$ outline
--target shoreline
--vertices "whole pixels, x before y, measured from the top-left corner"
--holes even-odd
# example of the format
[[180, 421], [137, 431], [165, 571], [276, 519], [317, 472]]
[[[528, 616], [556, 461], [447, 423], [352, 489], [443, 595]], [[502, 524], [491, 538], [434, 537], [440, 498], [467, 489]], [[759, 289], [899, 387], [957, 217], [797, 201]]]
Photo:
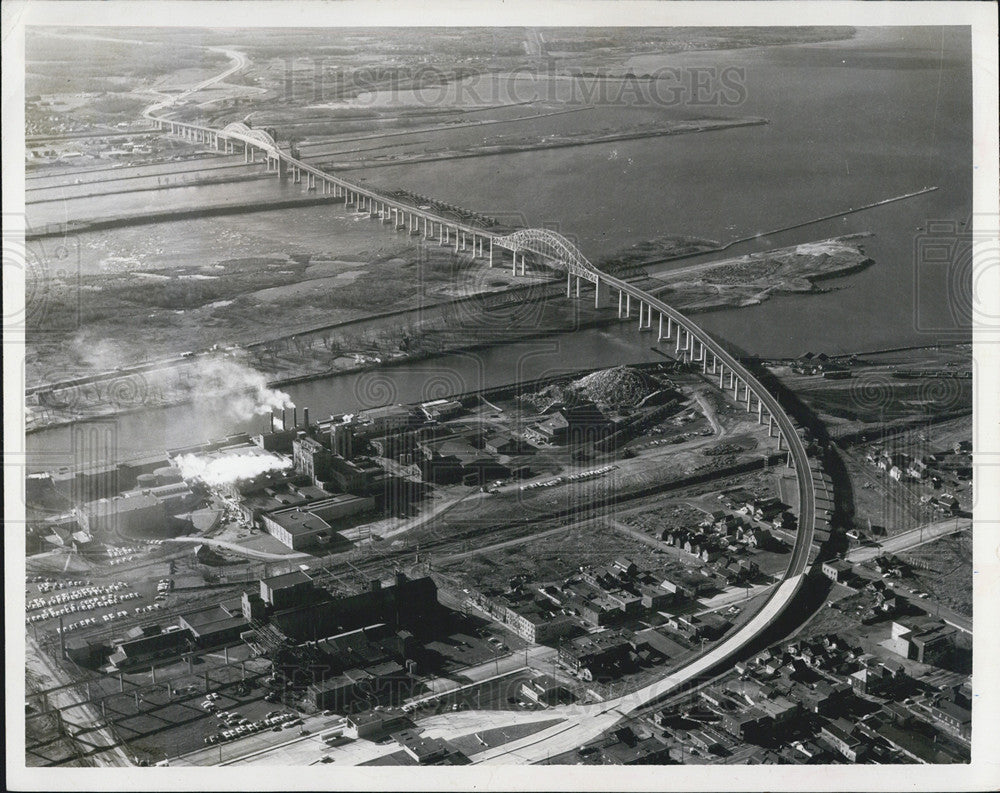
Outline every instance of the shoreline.
[[[576, 330], [607, 327], [631, 320], [618, 316], [609, 308], [576, 319], [569, 327], [529, 330], [507, 340], [486, 339], [474, 329], [450, 331], [447, 327], [440, 330], [452, 337], [452, 343], [435, 350], [422, 350], [385, 357], [381, 362], [362, 362], [344, 368], [307, 371], [266, 380], [267, 388], [278, 389], [340, 376], [356, 374], [376, 368], [386, 368], [415, 363], [436, 357], [485, 349], [511, 342], [519, 342], [558, 335]], [[347, 328], [429, 309], [440, 311], [496, 294], [507, 302], [516, 302], [521, 291], [540, 288], [536, 283], [490, 293], [478, 294], [441, 302], [429, 307], [400, 309], [377, 316], [356, 319], [294, 334], [299, 337], [336, 328]], [[120, 379], [125, 381], [142, 372], [169, 368], [195, 356], [181, 356], [164, 361], [145, 364], [113, 373], [93, 375], [73, 381], [66, 385], [52, 384], [31, 387], [24, 393], [34, 395], [95, 383], [113, 383]], [[26, 429], [26, 435], [99, 418], [104, 418], [150, 409], [149, 405], [141, 404], [130, 408], [100, 410], [71, 418], [41, 423]], [[694, 305], [686, 307], [681, 300], [677, 306], [690, 313], [732, 309], [761, 302], [747, 303], [738, 291], [713, 304], [699, 305], [697, 295], [691, 301]], [[872, 265], [872, 260], [866, 258], [861, 261], [846, 264], [832, 272], [822, 272], [818, 274], [827, 278], [843, 276]], [[820, 289], [781, 290], [783, 282], [755, 290], [766, 299], [771, 293], [812, 294]], [[194, 397], [188, 394], [164, 399], [154, 407], [167, 408], [190, 403]], [[541, 284], [546, 299], [561, 293], [560, 277]], [[691, 269], [703, 270], [726, 265], [726, 262], [709, 262]], [[267, 342], [260, 341], [240, 346], [241, 350], [247, 351]], [[807, 274], [787, 277], [806, 280], [812, 288], [812, 276]], [[858, 235], [850, 235], [832, 241], [850, 238], [856, 239]], [[44, 405], [39, 405], [39, 414], [44, 415]], [[752, 280], [744, 286], [754, 289]], [[662, 289], [672, 289], [668, 282]], [[201, 355], [212, 354], [209, 350]]]
[[[267, 381], [267, 388], [281, 388], [343, 375], [353, 375], [377, 369], [387, 369], [461, 352], [470, 352], [500, 346], [496, 343], [483, 341], [449, 347], [439, 351], [406, 355], [376, 363], [361, 364], [334, 372], [317, 372]], [[25, 434], [30, 435], [48, 430], [61, 428], [96, 419], [138, 413], [143, 411], [176, 407], [193, 402], [192, 397], [155, 405], [139, 405], [134, 407], [54, 422], [39, 426], [26, 428]], [[516, 337], [518, 342], [570, 333], [577, 330], [601, 328], [633, 320], [614, 316], [610, 317], [597, 317], [579, 322], [572, 328], [536, 332]], [[832, 359], [848, 358], [858, 356], [960, 347], [972, 344], [969, 340], [944, 343], [905, 346], [843, 353], [828, 356]], [[763, 358], [771, 363], [780, 364], [793, 360], [789, 358]], [[703, 313], [714, 309], [701, 309], [690, 313]], [[673, 360], [668, 353], [661, 351], [664, 357]], [[509, 384], [494, 388], [510, 388]]]
[[332, 203], [343, 203], [343, 197], [335, 197], [331, 195], [315, 195], [301, 198], [272, 200], [263, 199], [236, 204], [223, 204], [211, 205], [194, 209], [181, 209], [144, 213], [129, 216], [46, 224], [37, 230], [27, 230], [24, 236], [25, 240], [34, 240], [71, 234], [80, 234], [115, 228], [152, 224], [171, 221], [184, 220], [226, 215], [242, 214]]
[[427, 154], [389, 161], [321, 161], [317, 167], [342, 171], [348, 171], [380, 167], [401, 166], [461, 159], [512, 154], [552, 149], [584, 146], [657, 137], [665, 137], [686, 134], [704, 133], [744, 127], [766, 125], [770, 123], [767, 119], [758, 118], [718, 123], [702, 127], [694, 127], [640, 131], [599, 136], [582, 140], [564, 140], [530, 144], [512, 144], [496, 145], [494, 149], [445, 153], [440, 155]]

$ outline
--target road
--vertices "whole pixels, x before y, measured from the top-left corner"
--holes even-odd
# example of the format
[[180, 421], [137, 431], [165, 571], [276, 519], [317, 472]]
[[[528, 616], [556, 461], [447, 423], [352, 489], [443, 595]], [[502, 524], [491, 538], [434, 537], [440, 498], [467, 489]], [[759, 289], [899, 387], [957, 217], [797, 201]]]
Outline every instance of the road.
[[854, 563], [861, 563], [889, 553], [898, 553], [934, 541], [943, 536], [970, 529], [972, 525], [972, 520], [968, 518], [950, 518], [903, 532], [881, 541], [877, 547], [862, 547], [849, 552], [846, 556], [847, 561]]
[[[777, 401], [736, 358], [683, 314], [631, 283], [605, 274], [581, 257], [574, 257], [572, 265], [596, 278], [610, 289], [637, 300], [639, 305], [670, 319], [700, 344], [704, 356], [711, 354], [716, 361], [740, 378], [753, 392], [778, 427], [796, 471], [799, 488], [799, 527], [788, 565], [780, 581], [757, 612], [734, 634], [664, 678], [629, 695], [596, 705], [570, 706], [549, 709], [546, 713], [563, 718], [565, 722], [504, 747], [488, 749], [472, 758], [476, 763], [539, 762], [550, 756], [569, 750], [598, 736], [621, 718], [643, 706], [666, 695], [730, 658], [758, 636], [783, 612], [798, 590], [808, 565], [816, 518], [816, 479], [821, 473], [814, 471], [796, 426]], [[329, 180], [329, 175], [280, 151], [275, 151], [278, 157], [301, 172], [314, 174], [319, 178]], [[231, 69], [181, 94], [185, 96], [225, 77], [243, 66], [246, 60], [238, 53], [227, 52], [236, 61]], [[483, 230], [452, 223], [454, 230], [483, 235]], [[167, 104], [162, 103], [145, 109], [145, 117]], [[351, 184], [350, 188], [364, 194], [364, 190]], [[563, 268], [570, 268], [570, 261], [561, 261]]]
[[231, 66], [219, 74], [205, 80], [190, 88], [186, 89], [180, 93], [148, 107], [144, 110], [142, 115], [146, 118], [153, 118], [154, 112], [170, 106], [194, 93], [201, 91], [243, 69], [248, 63], [246, 56], [240, 52], [218, 47], [209, 47], [205, 49], [226, 54], [232, 61]]
[[308, 560], [312, 561], [316, 558], [310, 554], [299, 552], [293, 552], [286, 554], [281, 554], [255, 550], [247, 548], [236, 543], [204, 537], [177, 537], [163, 539], [165, 543], [177, 543], [202, 544], [223, 548], [246, 556], [260, 559], [280, 561]]
[[25, 648], [26, 652], [25, 661], [28, 668], [58, 684], [66, 686], [47, 695], [52, 706], [61, 710], [63, 722], [68, 728], [69, 735], [86, 730], [86, 741], [97, 746], [108, 746], [108, 751], [92, 755], [91, 758], [96, 765], [118, 767], [129, 767], [133, 765], [131, 759], [121, 746], [116, 746], [117, 740], [108, 728], [93, 729], [94, 725], [101, 721], [100, 713], [92, 706], [72, 707], [87, 702], [87, 698], [80, 693], [78, 688], [53, 664], [32, 638], [27, 636]]
[[[955, 533], [971, 530], [972, 520], [968, 518], [949, 518], [934, 523], [925, 525], [896, 535], [883, 541], [876, 548], [862, 547], [848, 553], [845, 558], [852, 563], [861, 563], [888, 553], [898, 553], [918, 547]], [[911, 601], [920, 608], [939, 617], [947, 623], [971, 635], [973, 631], [973, 624], [971, 618], [944, 605], [932, 597], [920, 598], [913, 589], [901, 584], [893, 584], [893, 590], [897, 595]]]

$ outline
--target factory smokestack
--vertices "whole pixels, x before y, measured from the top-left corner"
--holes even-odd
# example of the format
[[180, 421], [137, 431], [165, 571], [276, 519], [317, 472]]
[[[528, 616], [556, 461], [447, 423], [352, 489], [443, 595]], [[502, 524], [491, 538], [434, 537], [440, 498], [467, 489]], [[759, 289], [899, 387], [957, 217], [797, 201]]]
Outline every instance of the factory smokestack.
[[297, 428], [298, 426], [297, 413], [297, 407], [293, 407], [293, 428]]
[[286, 409], [282, 407], [282, 431], [286, 430], [287, 428]]
[[309, 408], [305, 407], [303, 411], [303, 418], [304, 426], [307, 430], [309, 427]]
[[270, 425], [270, 433], [274, 433], [275, 429], [275, 425], [274, 414], [273, 409], [269, 415], [270, 422], [269, 427]]

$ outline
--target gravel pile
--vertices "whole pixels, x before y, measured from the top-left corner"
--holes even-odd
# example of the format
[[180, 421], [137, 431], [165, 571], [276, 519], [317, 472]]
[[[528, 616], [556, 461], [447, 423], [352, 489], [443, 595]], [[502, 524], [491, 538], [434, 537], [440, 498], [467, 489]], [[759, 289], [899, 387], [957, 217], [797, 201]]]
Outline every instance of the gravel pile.
[[620, 366], [588, 374], [568, 385], [567, 392], [573, 392], [588, 399], [601, 406], [616, 409], [635, 407], [643, 398], [656, 388], [655, 383], [643, 373], [624, 366]]

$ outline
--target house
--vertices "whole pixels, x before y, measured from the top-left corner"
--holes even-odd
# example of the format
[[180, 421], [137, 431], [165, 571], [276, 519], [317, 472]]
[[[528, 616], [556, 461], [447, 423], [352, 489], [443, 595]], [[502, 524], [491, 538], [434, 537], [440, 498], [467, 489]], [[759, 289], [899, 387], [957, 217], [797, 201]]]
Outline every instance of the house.
[[753, 706], [733, 712], [723, 712], [720, 723], [725, 731], [744, 741], [751, 740], [765, 731], [766, 718], [763, 712]]
[[595, 672], [606, 670], [628, 659], [632, 648], [628, 637], [621, 631], [606, 630], [601, 632], [583, 636], [561, 645], [558, 658], [560, 663], [575, 673], [580, 674], [587, 680], [593, 680]]
[[947, 731], [967, 741], [971, 738], [971, 710], [965, 707], [951, 699], [941, 698], [932, 704], [928, 704], [927, 709], [933, 721], [942, 726]]
[[752, 515], [755, 520], [762, 521], [771, 521], [775, 516], [780, 514], [787, 507], [777, 498], [767, 498], [769, 499], [755, 501], [752, 507]]
[[834, 749], [851, 762], [857, 762], [867, 756], [868, 746], [854, 735], [854, 725], [844, 719], [838, 719], [821, 727], [820, 734]]
[[638, 571], [638, 567], [634, 561], [625, 557], [619, 557], [613, 561], [613, 567], [624, 575], [630, 578], [635, 576]]
[[885, 646], [902, 657], [933, 665], [939, 664], [950, 656], [954, 649], [955, 629], [938, 620], [929, 619], [925, 620], [909, 620], [893, 621], [890, 638], [886, 641]]
[[645, 649], [649, 649], [668, 659], [677, 657], [687, 652], [686, 648], [671, 639], [663, 632], [654, 628], [649, 628], [637, 632], [633, 638], [633, 647], [638, 651]]
[[783, 511], [780, 514], [775, 516], [772, 522], [772, 526], [776, 529], [793, 529], [796, 527], [797, 521], [796, 517], [793, 512]]
[[837, 583], [843, 583], [852, 578], [852, 565], [848, 562], [844, 560], [833, 560], [822, 563], [822, 573], [831, 580]]
[[713, 612], [700, 615], [674, 615], [667, 620], [667, 624], [672, 628], [683, 635], [695, 640], [712, 640], [720, 638], [733, 624]]
[[521, 695], [525, 698], [538, 704], [551, 705], [572, 700], [572, 693], [550, 675], [541, 674], [521, 684]]
[[767, 529], [761, 528], [753, 528], [746, 531], [744, 538], [749, 546], [758, 548], [765, 550], [774, 546], [776, 542], [773, 536]]
[[837, 704], [845, 699], [851, 690], [851, 686], [845, 683], [831, 683], [823, 678], [808, 686], [800, 685], [796, 687], [797, 697], [804, 709], [817, 714], [825, 714], [831, 711]]
[[544, 601], [533, 600], [508, 606], [504, 610], [503, 621], [520, 636], [531, 643], [540, 644], [550, 643], [578, 628], [577, 624], [570, 616], [549, 608]]

